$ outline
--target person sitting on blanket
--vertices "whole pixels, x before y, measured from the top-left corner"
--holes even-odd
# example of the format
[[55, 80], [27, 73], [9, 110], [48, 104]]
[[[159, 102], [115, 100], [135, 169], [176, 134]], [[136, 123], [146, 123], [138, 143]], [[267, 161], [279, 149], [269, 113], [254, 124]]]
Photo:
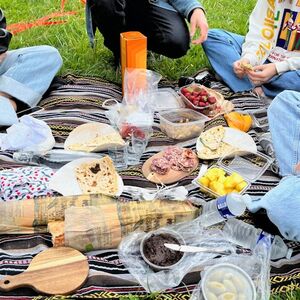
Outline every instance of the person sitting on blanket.
[[54, 77], [62, 65], [62, 59], [59, 53], [55, 48], [48, 46], [39, 46], [23, 48], [15, 50], [8, 51], [8, 46], [12, 35], [6, 29], [6, 19], [2, 10], [0, 8], [0, 126], [10, 126], [18, 121], [16, 112], [31, 107], [36, 106], [39, 101], [50, 85]]
[[[87, 31], [92, 45], [93, 45], [95, 29], [98, 28], [104, 37], [104, 45], [111, 50], [115, 57], [115, 62], [118, 63], [120, 56], [120, 33], [128, 31], [139, 31], [144, 34], [147, 38], [148, 49], [159, 54], [172, 58], [178, 58], [186, 54], [189, 48], [190, 40], [190, 36], [194, 37], [197, 29], [200, 29], [201, 33], [200, 37], [192, 41], [195, 44], [200, 44], [207, 38], [208, 26], [203, 8], [197, 0], [86, 0], [86, 9]], [[190, 32], [188, 29], [185, 18], [190, 21]]]
[[246, 37], [223, 30], [215, 29], [209, 31], [207, 40], [203, 44], [203, 48], [214, 70], [229, 87], [235, 92], [240, 92], [252, 90], [260, 97], [266, 96], [272, 98], [286, 89], [291, 90], [300, 91], [300, 54], [299, 50], [300, 38], [297, 29], [300, 23], [300, 5], [299, 1], [284, 1], [278, 0], [272, 1], [262, 0], [258, 0], [249, 20], [249, 30]]
[[268, 117], [271, 136], [276, 158], [279, 167], [280, 173], [283, 177], [278, 186], [271, 190], [260, 199], [248, 201], [247, 206], [250, 211], [255, 212], [262, 208], [266, 210], [269, 218], [278, 228], [283, 236], [289, 240], [300, 241], [300, 224], [299, 220], [300, 212], [300, 122], [300, 93], [295, 91], [284, 91], [277, 96], [272, 102], [268, 109]]

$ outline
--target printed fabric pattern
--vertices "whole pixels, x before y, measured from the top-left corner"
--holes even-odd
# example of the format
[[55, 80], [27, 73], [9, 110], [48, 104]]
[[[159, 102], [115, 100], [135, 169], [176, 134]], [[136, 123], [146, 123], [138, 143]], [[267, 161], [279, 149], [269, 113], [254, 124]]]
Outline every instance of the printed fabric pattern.
[[35, 197], [44, 196], [51, 196], [54, 192], [48, 188], [49, 179], [54, 175], [54, 171], [50, 168], [46, 167], [25, 167], [11, 170], [5, 170], [0, 172], [0, 201], [21, 200], [26, 199], [30, 199]]

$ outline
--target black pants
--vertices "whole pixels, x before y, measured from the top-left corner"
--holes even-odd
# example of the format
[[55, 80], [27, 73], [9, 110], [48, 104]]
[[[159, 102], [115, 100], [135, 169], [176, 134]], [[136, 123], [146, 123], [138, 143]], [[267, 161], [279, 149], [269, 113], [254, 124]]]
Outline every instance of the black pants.
[[147, 38], [148, 49], [171, 58], [177, 58], [185, 55], [189, 48], [190, 39], [187, 25], [184, 18], [177, 12], [161, 8], [150, 3], [149, 0], [90, 0], [92, 18], [94, 27], [99, 29], [104, 38], [104, 43], [114, 54], [117, 59], [120, 55], [120, 33], [128, 31], [138, 31], [144, 34]]

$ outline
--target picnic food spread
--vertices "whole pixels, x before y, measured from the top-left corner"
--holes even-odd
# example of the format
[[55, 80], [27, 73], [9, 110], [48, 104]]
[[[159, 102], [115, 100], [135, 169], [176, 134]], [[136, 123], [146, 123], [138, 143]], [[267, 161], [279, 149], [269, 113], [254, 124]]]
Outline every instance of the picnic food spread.
[[[223, 96], [213, 90], [192, 85], [181, 89], [180, 93], [187, 98], [185, 104], [194, 110], [184, 108], [164, 111], [161, 104], [159, 110], [160, 132], [152, 111], [146, 113], [154, 120], [150, 131], [134, 121], [130, 124], [130, 116], [123, 122], [118, 122], [119, 131], [102, 122], [90, 122], [77, 126], [70, 134], [64, 145], [65, 149], [85, 152], [87, 160], [73, 165], [73, 169], [59, 180], [63, 186], [72, 181], [69, 176], [71, 172], [81, 191], [75, 194], [75, 189], [67, 196], [57, 196], [58, 190], [52, 190], [54, 196], [30, 199], [20, 197], [20, 201], [0, 202], [0, 234], [30, 234], [51, 232], [53, 246], [69, 246], [84, 252], [116, 248], [126, 246], [127, 240], [133, 233], [136, 248], [140, 246], [146, 231], [150, 233], [143, 245], [143, 251], [132, 248], [136, 265], [145, 269], [138, 275], [131, 268], [127, 269], [147, 291], [147, 281], [150, 287], [154, 284], [158, 291], [177, 286], [188, 271], [194, 254], [186, 255], [182, 252], [168, 249], [164, 244], [188, 245], [205, 248], [203, 252], [194, 263], [192, 267], [214, 263], [219, 266], [221, 260], [209, 252], [218, 247], [230, 247], [230, 252], [222, 248], [220, 252], [235, 264], [235, 254], [244, 264], [247, 260], [251, 266], [264, 266], [269, 269], [269, 261], [258, 260], [262, 257], [252, 253], [246, 257], [232, 250], [233, 245], [222, 236], [222, 228], [217, 233], [201, 226], [202, 207], [190, 204], [194, 199], [159, 200], [154, 198], [143, 198], [129, 189], [120, 190], [119, 184], [121, 176], [126, 188], [135, 185], [149, 191], [147, 195], [163, 195], [152, 193], [156, 189], [165, 191], [164, 195], [167, 199], [173, 193], [171, 183], [182, 184], [179, 188], [186, 187], [186, 195], [207, 200], [209, 196], [218, 198], [218, 209], [223, 209], [226, 216], [231, 214], [226, 209], [226, 195], [230, 193], [242, 193], [254, 182], [243, 174], [228, 167], [240, 166], [256, 178], [251, 172], [255, 170], [265, 170], [270, 163], [263, 164], [251, 151], [250, 160], [242, 159], [242, 153], [247, 147], [242, 148], [243, 140], [239, 134], [233, 138], [227, 133], [235, 131], [231, 127], [239, 129], [240, 134], [247, 135], [255, 147], [253, 139], [245, 133], [250, 127], [250, 117], [235, 112], [224, 116], [229, 126], [228, 128], [222, 116], [218, 121], [212, 120], [205, 131], [205, 123], [218, 114], [228, 112], [218, 108], [220, 101], [226, 101]], [[240, 291], [236, 285], [235, 274], [230, 277], [227, 272], [219, 282], [216, 277], [209, 280], [203, 291], [207, 299], [234, 299], [238, 296], [246, 298], [248, 294]], [[145, 144], [138, 144], [146, 141], [146, 147], [152, 131], [156, 141], [145, 148], [138, 157], [137, 163], [117, 173], [114, 163], [113, 148], [124, 147], [124, 161], [129, 150], [141, 149]], [[212, 162], [208, 163], [208, 171], [200, 173], [207, 159], [216, 159], [236, 150], [240, 150], [233, 158], [232, 164], [227, 158], [211, 167]], [[183, 236], [183, 241], [170, 233], [154, 234], [154, 230], [171, 227], [173, 231]], [[251, 268], [257, 272], [246, 270], [255, 278], [265, 275], [265, 271]], [[99, 159], [87, 156], [90, 151], [99, 152]], [[150, 278], [154, 269], [157, 277], [165, 275], [163, 280]], [[254, 286], [259, 292], [263, 289], [257, 279]], [[53, 170], [52, 178], [64, 168]], [[209, 233], [203, 245], [200, 238]], [[127, 268], [128, 256], [121, 263]], [[203, 116], [205, 109], [214, 113]], [[125, 247], [127, 255], [131, 254], [130, 249]], [[199, 166], [200, 170], [197, 178], [195, 172]], [[121, 201], [124, 200], [137, 199], [141, 201]], [[107, 149], [110, 156], [105, 156], [107, 152], [101, 153]], [[197, 154], [193, 151], [196, 142]], [[192, 232], [184, 232], [191, 227]], [[156, 272], [165, 267], [164, 272]], [[234, 107], [230, 102], [229, 110]]]

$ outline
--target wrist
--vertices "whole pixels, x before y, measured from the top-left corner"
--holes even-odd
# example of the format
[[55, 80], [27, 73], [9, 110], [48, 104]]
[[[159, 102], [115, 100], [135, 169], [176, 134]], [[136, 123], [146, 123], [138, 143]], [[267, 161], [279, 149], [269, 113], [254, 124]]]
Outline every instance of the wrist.
[[205, 11], [204, 9], [200, 7], [195, 7], [197, 8], [192, 9], [188, 15], [188, 18], [187, 18], [190, 23], [191, 18], [194, 13], [198, 11], [202, 14], [205, 15]]

